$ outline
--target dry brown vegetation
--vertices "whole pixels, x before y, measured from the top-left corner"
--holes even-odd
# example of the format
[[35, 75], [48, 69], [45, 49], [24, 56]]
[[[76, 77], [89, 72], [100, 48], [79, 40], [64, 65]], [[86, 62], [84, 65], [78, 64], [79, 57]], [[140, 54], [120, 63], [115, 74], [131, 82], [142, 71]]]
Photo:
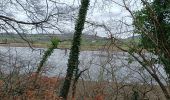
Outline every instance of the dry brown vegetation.
[[[71, 92], [72, 94], [72, 89], [70, 89], [68, 100], [133, 100], [134, 92], [138, 93], [138, 95], [140, 99], [138, 100], [165, 100], [164, 96], [162, 93], [161, 89], [156, 85], [145, 85], [133, 84], [110, 82], [105, 81], [105, 82], [90, 81], [86, 81], [80, 80], [77, 85], [77, 88], [75, 97], [73, 98]], [[38, 78], [36, 82], [35, 81], [35, 74], [31, 74], [26, 77], [18, 78], [17, 80], [13, 80], [13, 83], [5, 83], [5, 81], [1, 80], [0, 81], [0, 85], [1, 89], [0, 92], [0, 96], [1, 100], [59, 100], [58, 96], [60, 88], [63, 83], [63, 78], [54, 77], [40, 76]]]
[[[6, 83], [1, 80], [1, 85], [0, 83], [1, 89], [0, 94], [0, 98], [4, 100], [57, 100], [58, 98], [58, 96], [56, 94], [56, 90], [59, 86], [58, 87], [60, 79], [55, 77], [50, 77], [42, 76], [38, 78], [36, 82], [35, 81], [35, 74], [32, 74], [27, 77], [23, 79], [22, 78], [19, 80], [13, 81], [13, 83], [8, 85], [11, 88], [5, 88]], [[9, 89], [5, 91], [3, 88], [7, 89]]]

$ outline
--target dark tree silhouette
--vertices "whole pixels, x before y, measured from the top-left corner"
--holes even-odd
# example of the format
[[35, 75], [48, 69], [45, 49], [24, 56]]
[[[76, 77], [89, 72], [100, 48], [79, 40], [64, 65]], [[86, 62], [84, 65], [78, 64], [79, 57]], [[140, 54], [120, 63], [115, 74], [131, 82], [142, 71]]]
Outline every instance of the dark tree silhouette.
[[81, 6], [79, 10], [78, 18], [75, 26], [75, 31], [74, 35], [71, 49], [68, 61], [68, 65], [67, 65], [68, 67], [64, 83], [62, 88], [60, 92], [60, 97], [64, 98], [62, 99], [67, 99], [67, 97], [69, 90], [72, 80], [73, 75], [76, 70], [78, 70], [79, 55], [81, 42], [81, 37], [84, 26], [85, 21], [88, 8], [88, 7], [90, 0], [81, 0]]

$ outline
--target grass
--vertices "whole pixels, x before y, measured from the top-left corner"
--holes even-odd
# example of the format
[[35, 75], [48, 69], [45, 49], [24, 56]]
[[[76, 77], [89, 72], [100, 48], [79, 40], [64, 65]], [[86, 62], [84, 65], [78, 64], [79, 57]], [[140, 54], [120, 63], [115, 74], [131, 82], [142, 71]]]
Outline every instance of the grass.
[[[81, 46], [81, 50], [100, 50], [104, 48], [109, 48], [109, 45], [107, 45], [110, 41], [104, 38], [96, 38], [82, 37]], [[48, 48], [50, 43], [50, 38], [52, 38], [46, 35], [38, 34], [33, 34], [31, 35], [30, 35], [26, 37], [25, 37], [30, 43], [32, 47], [39, 48]], [[1, 36], [0, 39], [0, 46], [10, 46], [8, 45], [15, 47], [27, 47], [29, 46], [27, 42], [22, 39], [17, 35], [11, 36], [13, 35], [4, 35], [6, 36]], [[66, 40], [63, 41], [59, 43], [58, 49], [66, 49], [64, 48], [70, 49], [72, 41], [71, 42], [71, 37], [66, 37]], [[134, 44], [134, 41], [130, 38], [126, 39], [124, 39], [123, 42], [127, 43], [131, 43], [132, 41]], [[122, 45], [119, 46], [122, 48], [128, 50], [128, 47], [127, 46], [122, 44]], [[115, 47], [114, 48], [113, 44], [111, 50], [117, 51], [121, 51]], [[138, 42], [140, 40], [138, 39], [134, 40]], [[7, 44], [4, 43], [8, 42], [7, 43]], [[62, 38], [64, 37], [59, 37]]]
[[[9, 45], [15, 47], [25, 47], [29, 46], [28, 43], [19, 37], [1, 37], [0, 40], [0, 46], [7, 46]], [[83, 38], [82, 41], [81, 50], [100, 50], [98, 49], [102, 48], [103, 44], [104, 46], [106, 42], [106, 40], [91, 40]], [[50, 43], [50, 38], [48, 37], [44, 37], [37, 35], [34, 36], [36, 37], [33, 37], [34, 35], [31, 37], [29, 37], [27, 38], [32, 46], [32, 47], [41, 48], [48, 48]], [[70, 40], [67, 40], [60, 42], [58, 48], [61, 49], [67, 48], [70, 49], [72, 41]]]

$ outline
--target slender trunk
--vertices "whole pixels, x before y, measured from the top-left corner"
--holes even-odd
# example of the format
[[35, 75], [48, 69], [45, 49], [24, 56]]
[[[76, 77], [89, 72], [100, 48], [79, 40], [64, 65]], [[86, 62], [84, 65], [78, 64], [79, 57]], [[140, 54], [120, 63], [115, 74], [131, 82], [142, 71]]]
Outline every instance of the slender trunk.
[[[151, 72], [146, 65], [135, 56], [133, 54], [129, 53], [130, 55], [134, 57], [134, 59], [140, 63], [146, 70], [155, 80], [158, 84], [162, 90], [164, 94], [164, 96], [165, 96], [167, 100], [170, 100], [170, 96], [169, 92], [166, 87], [161, 81], [157, 75], [157, 74]], [[143, 58], [145, 61], [147, 60]]]
[[170, 100], [170, 95], [166, 87], [160, 80], [157, 75], [153, 74], [152, 75], [152, 76], [157, 82], [161, 88], [167, 100]]
[[73, 75], [75, 70], [78, 69], [78, 65], [79, 61], [78, 62], [79, 57], [80, 47], [81, 37], [84, 26], [86, 16], [88, 8], [88, 7], [90, 0], [81, 0], [81, 6], [79, 10], [79, 13], [78, 18], [76, 22], [74, 37], [73, 36], [73, 41], [69, 57], [68, 61], [67, 70], [67, 71], [64, 83], [62, 88], [61, 89], [60, 93], [60, 97], [64, 99], [65, 100], [67, 99], [67, 97], [71, 83]]

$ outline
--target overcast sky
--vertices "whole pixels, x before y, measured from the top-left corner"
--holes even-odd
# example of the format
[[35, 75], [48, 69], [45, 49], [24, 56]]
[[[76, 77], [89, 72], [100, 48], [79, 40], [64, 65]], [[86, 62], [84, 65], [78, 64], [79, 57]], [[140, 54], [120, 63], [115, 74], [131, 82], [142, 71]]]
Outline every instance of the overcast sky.
[[[132, 30], [132, 28], [131, 26], [121, 25], [120, 21], [122, 21], [130, 25], [132, 22], [132, 20], [129, 13], [125, 8], [120, 6], [120, 5], [124, 5], [123, 4], [122, 0], [90, 0], [90, 5], [87, 16], [87, 21], [91, 21], [100, 24], [104, 24], [108, 26], [112, 33], [118, 36], [125, 37], [130, 36], [130, 33], [118, 34], [124, 31], [131, 30]], [[62, 30], [64, 30], [72, 32], [74, 31], [75, 22], [74, 20], [72, 21], [66, 21], [62, 22], [62, 21], [56, 24], [54, 24]], [[20, 10], [21, 8], [8, 7], [8, 11], [14, 12], [15, 15], [18, 20], [22, 20], [25, 21], [29, 19], [29, 17], [27, 16], [25, 11]], [[108, 36], [107, 32], [104, 29], [100, 28], [95, 28], [86, 24], [85, 31], [88, 31], [92, 30], [94, 31], [88, 34], [96, 34], [100, 36]], [[80, 4], [80, 0], [52, 0], [62, 4], [63, 3], [69, 6], [71, 6], [78, 7]], [[126, 0], [129, 8], [132, 10], [137, 10], [141, 8], [140, 2], [135, 2], [141, 0]], [[49, 0], [48, 5], [50, 9], [49, 8], [49, 12], [52, 11], [53, 7], [54, 4], [49, 1], [51, 0]], [[45, 0], [40, 0], [42, 5], [46, 6]], [[25, 0], [20, 0], [18, 1], [22, 2]], [[3, 1], [4, 0], [0, 0], [2, 3]], [[77, 13], [74, 15], [77, 16]], [[127, 2], [130, 1], [132, 2]]]
[[[132, 20], [130, 16], [130, 14], [125, 8], [120, 6], [120, 5], [124, 5], [123, 4], [122, 0], [114, 0], [114, 2], [111, 0], [91, 0], [90, 5], [90, 7], [87, 16], [87, 20], [100, 23], [102, 24], [103, 23], [109, 26], [110, 26], [112, 33], [118, 35], [122, 37], [126, 37], [131, 35], [128, 33], [120, 34], [122, 35], [116, 34], [122, 32], [123, 30], [125, 31], [128, 29], [126, 28], [122, 28], [122, 27], [118, 21], [120, 20], [126, 22], [124, 23], [132, 24]], [[141, 7], [140, 0], [128, 0], [130, 1], [126, 0], [129, 8], [134, 11], [140, 9]], [[76, 6], [80, 4], [80, 0], [58, 0], [69, 5], [76, 5]], [[107, 32], [105, 30], [98, 28], [95, 30], [99, 36], [108, 36]], [[132, 30], [132, 27], [129, 27], [129, 30]], [[122, 26], [125, 27], [127, 26]], [[116, 4], [117, 3], [119, 4]], [[119, 30], [120, 29], [122, 30]]]

